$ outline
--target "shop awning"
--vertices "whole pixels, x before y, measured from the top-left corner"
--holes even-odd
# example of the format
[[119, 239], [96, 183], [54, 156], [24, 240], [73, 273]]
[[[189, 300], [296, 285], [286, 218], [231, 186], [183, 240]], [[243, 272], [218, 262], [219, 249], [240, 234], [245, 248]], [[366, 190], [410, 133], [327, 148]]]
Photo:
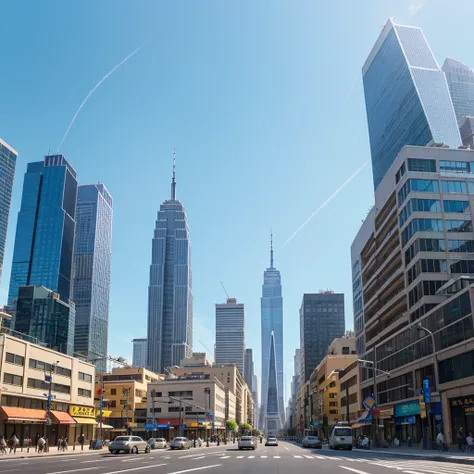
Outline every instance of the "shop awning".
[[365, 411], [362, 416], [358, 419], [358, 423], [361, 424], [371, 423], [372, 421], [372, 416], [370, 412], [369, 411]]
[[88, 424], [95, 425], [96, 423], [96, 422], [95, 418], [76, 417], [74, 417], [75, 423], [82, 424]]
[[106, 429], [106, 430], [110, 430], [114, 429], [114, 427], [110, 425], [105, 424], [97, 423], [97, 428]]
[[51, 417], [54, 424], [74, 424], [76, 423], [74, 419], [66, 412], [65, 412], [53, 410], [51, 412]]
[[30, 408], [11, 407], [1, 406], [0, 411], [6, 418], [8, 422], [18, 422], [41, 423], [45, 423], [46, 414], [46, 410], [28, 409]]

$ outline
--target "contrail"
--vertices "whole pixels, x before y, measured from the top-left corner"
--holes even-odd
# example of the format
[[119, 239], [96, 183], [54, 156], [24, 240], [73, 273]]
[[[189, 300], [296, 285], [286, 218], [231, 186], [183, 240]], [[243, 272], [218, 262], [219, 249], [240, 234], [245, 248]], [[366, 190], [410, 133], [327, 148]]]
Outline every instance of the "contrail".
[[83, 101], [80, 105], [68, 126], [60, 143], [58, 146], [58, 152], [66, 138], [76, 119], [83, 107], [86, 103], [90, 97], [105, 80], [121, 66], [125, 63], [132, 57], [141, 49], [142, 49], [145, 44], [139, 47], [127, 56], [119, 63], [104, 76], [93, 88], [87, 95]]
[[282, 248], [290, 242], [312, 219], [321, 210], [342, 190], [345, 186], [357, 176], [360, 172], [369, 162], [368, 160], [360, 166], [337, 190], [318, 208], [312, 213], [309, 217], [285, 242], [282, 246]]

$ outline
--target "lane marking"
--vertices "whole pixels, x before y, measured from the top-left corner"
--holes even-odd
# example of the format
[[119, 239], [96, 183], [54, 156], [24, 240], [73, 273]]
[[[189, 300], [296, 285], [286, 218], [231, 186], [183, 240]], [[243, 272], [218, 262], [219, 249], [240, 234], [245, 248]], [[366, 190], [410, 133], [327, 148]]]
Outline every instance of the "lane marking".
[[306, 458], [309, 459], [314, 459], [314, 457], [312, 456], [306, 455], [302, 455]]
[[203, 459], [206, 457], [204, 456], [200, 456], [192, 459], [193, 460], [198, 460]]
[[314, 456], [318, 459], [327, 459], [323, 456]]
[[[124, 472], [128, 472], [142, 470], [148, 469], [156, 467], [166, 466], [168, 464], [158, 464], [156, 465], [150, 465], [146, 466], [138, 467], [122, 470], [114, 471], [110, 471], [102, 474], [116, 474]], [[50, 473], [53, 474], [60, 474], [58, 473]]]
[[89, 463], [104, 462], [112, 460], [114, 458], [106, 458], [104, 459], [91, 460], [85, 461], [80, 462], [82, 463]]
[[401, 471], [408, 474], [424, 474], [416, 471], [410, 471], [406, 470], [408, 471]]
[[269, 456], [260, 456], [260, 458], [265, 459], [269, 458], [267, 457]]
[[236, 459], [240, 459], [244, 458], [244, 456], [236, 456]]
[[302, 459], [302, 456], [298, 455], [294, 455], [294, 458], [301, 459]]
[[231, 457], [229, 456], [224, 456], [220, 457], [220, 459], [227, 459]]
[[99, 467], [89, 467], [87, 468], [82, 468], [70, 470], [66, 470], [53, 472], [47, 474], [62, 474], [81, 471], [86, 471], [99, 469]]
[[289, 450], [289, 448], [285, 446], [284, 447], [288, 452]]
[[248, 456], [248, 459], [253, 459], [256, 457], [254, 456]]
[[279, 459], [282, 457], [280, 456], [273, 456], [274, 459]]
[[[210, 469], [222, 466], [222, 464], [215, 464], [217, 465], [212, 465], [195, 468], [192, 468], [184, 470], [176, 471], [167, 474], [183, 474], [189, 472], [197, 471], [199, 470]], [[106, 474], [116, 474], [114, 473], [103, 473]], [[120, 472], [124, 472], [122, 471], [117, 471]]]
[[[354, 472], [358, 474], [370, 474], [364, 471], [359, 470], [352, 468], [344, 466], [339, 466], [340, 468]], [[423, 474], [421, 473], [416, 473], [419, 474]]]
[[167, 456], [163, 457], [163, 459], [171, 459], [171, 457], [170, 456]]

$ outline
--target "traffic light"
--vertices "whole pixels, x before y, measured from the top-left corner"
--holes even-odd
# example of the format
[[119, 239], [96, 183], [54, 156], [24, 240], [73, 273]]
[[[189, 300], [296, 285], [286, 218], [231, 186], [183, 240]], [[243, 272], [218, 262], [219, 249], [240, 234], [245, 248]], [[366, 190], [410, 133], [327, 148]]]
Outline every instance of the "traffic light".
[[98, 388], [96, 391], [96, 395], [99, 396], [103, 395], [103, 391], [102, 388]]

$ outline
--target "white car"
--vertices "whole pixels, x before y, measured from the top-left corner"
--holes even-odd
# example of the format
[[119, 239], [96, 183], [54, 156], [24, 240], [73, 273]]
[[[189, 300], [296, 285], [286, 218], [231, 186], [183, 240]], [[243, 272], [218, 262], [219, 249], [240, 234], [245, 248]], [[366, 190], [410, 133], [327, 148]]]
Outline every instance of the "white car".
[[350, 426], [337, 426], [333, 428], [333, 430], [329, 442], [329, 449], [343, 449], [352, 450], [353, 445], [353, 441], [352, 430]]
[[253, 436], [243, 436], [239, 439], [238, 444], [238, 448], [239, 450], [246, 449], [250, 449], [255, 450], [257, 445], [256, 440]]
[[278, 446], [278, 442], [276, 437], [274, 436], [269, 436], [266, 441], [265, 446]]
[[147, 441], [151, 448], [152, 449], [166, 449], [168, 446], [166, 439], [162, 438], [152, 438]]

